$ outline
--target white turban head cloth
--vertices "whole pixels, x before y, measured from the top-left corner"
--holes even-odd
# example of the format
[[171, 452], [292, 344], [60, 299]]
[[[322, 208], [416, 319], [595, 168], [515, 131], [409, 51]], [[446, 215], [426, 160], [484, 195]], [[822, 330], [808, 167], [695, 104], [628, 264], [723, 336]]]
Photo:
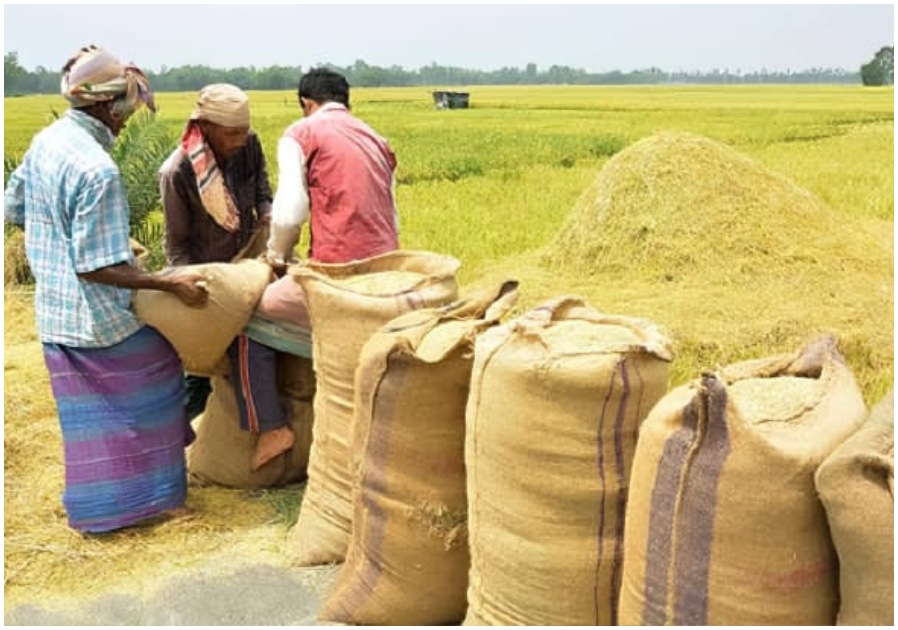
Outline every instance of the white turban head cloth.
[[250, 127], [249, 97], [239, 88], [229, 84], [213, 84], [205, 87], [199, 93], [195, 107], [189, 119], [197, 121], [203, 120], [226, 127]]

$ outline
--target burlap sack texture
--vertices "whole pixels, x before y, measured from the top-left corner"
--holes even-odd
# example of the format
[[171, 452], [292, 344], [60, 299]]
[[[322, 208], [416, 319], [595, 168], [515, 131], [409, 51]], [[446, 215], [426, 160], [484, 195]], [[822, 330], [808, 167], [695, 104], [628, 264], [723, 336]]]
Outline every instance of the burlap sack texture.
[[265, 288], [273, 278], [273, 272], [267, 263], [253, 258], [233, 263], [211, 263], [174, 267], [163, 271], [168, 274], [199, 273], [205, 276], [209, 298], [206, 306], [198, 308], [187, 306], [173, 294], [156, 290], [141, 289], [134, 292], [132, 302], [138, 317], [158, 330], [173, 346], [182, 360], [185, 371], [193, 374], [210, 376], [222, 372], [222, 363], [226, 363], [226, 349], [248, 323]]
[[312, 437], [315, 378], [310, 359], [283, 354], [278, 356], [278, 392], [282, 397], [281, 402], [286, 409], [288, 421], [297, 439], [293, 448], [275, 458], [256, 471], [251, 471], [251, 461], [258, 437], [240, 428], [237, 401], [233, 383], [228, 375], [212, 376], [212, 391], [208, 399], [205, 411], [194, 422], [196, 426], [196, 439], [186, 452], [187, 468], [193, 478], [203, 483], [243, 489], [274, 488], [302, 481], [307, 478], [307, 469]]
[[576, 296], [563, 296], [545, 303], [510, 323], [486, 330], [476, 339], [469, 400], [466, 409], [466, 448], [469, 544], [471, 560], [465, 625], [614, 625], [620, 572], [624, 520], [631, 460], [642, 420], [668, 387], [670, 362], [673, 356], [670, 341], [653, 323], [641, 319], [598, 312]]
[[619, 621], [620, 625], [833, 625], [838, 604], [838, 562], [813, 477], [820, 463], [859, 426], [867, 414], [861, 391], [831, 336], [814, 340], [796, 353], [734, 364], [674, 389], [657, 403], [642, 426], [633, 462], [624, 541], [624, 564]]
[[459, 624], [465, 616], [469, 565], [466, 484], [464, 464], [465, 412], [469, 391], [474, 341], [479, 332], [497, 324], [517, 300], [517, 281], [507, 281], [496, 291], [486, 291], [442, 308], [417, 310], [397, 317], [375, 333], [363, 347], [355, 380], [355, 414], [351, 449], [355, 473], [352, 531], [346, 558], [318, 615], [320, 621], [359, 625], [432, 625]]
[[830, 530], [839, 559], [840, 604], [837, 620], [838, 625], [894, 625], [894, 390], [876, 404], [862, 426], [826, 459], [816, 473], [815, 482], [826, 511]]
[[307, 301], [313, 333], [313, 362], [316, 374], [315, 417], [307, 483], [297, 523], [287, 536], [287, 560], [295, 566], [309, 566], [344, 561], [351, 532], [352, 502], [349, 450], [354, 404], [354, 376], [362, 348], [375, 331], [402, 313], [412, 310], [445, 305], [457, 299], [458, 290], [456, 274], [461, 262], [452, 257], [435, 253], [401, 250], [345, 264], [326, 264], [310, 262], [292, 267], [288, 271], [302, 285]]

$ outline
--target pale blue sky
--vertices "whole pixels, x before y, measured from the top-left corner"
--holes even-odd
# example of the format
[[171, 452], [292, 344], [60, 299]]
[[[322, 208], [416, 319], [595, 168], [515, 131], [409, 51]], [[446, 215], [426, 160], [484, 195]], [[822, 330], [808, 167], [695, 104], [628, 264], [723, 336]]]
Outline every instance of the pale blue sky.
[[40, 66], [56, 71], [81, 44], [96, 43], [148, 70], [193, 64], [222, 68], [281, 65], [306, 67], [325, 62], [348, 66], [359, 58], [372, 65], [415, 70], [430, 63], [491, 71], [506, 66], [522, 68], [532, 61], [543, 71], [552, 65], [566, 65], [594, 72], [625, 71], [655, 67], [668, 71], [751, 70], [803, 70], [813, 68], [841, 68], [855, 72], [883, 46], [894, 44], [894, 4], [842, 5], [801, 4], [693, 5], [658, 4], [618, 5], [588, 4], [558, 5], [516, 4], [258, 5], [222, 4], [4, 5], [4, 53], [17, 51], [20, 64], [30, 71]]

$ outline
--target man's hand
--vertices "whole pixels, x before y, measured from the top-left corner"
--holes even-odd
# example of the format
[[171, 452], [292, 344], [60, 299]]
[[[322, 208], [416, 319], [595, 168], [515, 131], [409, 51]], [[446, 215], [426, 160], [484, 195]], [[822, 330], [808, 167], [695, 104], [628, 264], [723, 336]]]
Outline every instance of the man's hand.
[[285, 275], [287, 268], [287, 263], [281, 260], [277, 260], [272, 258], [269, 253], [263, 253], [259, 255], [259, 259], [268, 264], [272, 269], [275, 275], [279, 278]]
[[201, 274], [190, 273], [176, 274], [171, 279], [172, 282], [170, 292], [174, 293], [185, 305], [192, 307], [202, 307], [206, 305], [208, 301], [207, 279]]

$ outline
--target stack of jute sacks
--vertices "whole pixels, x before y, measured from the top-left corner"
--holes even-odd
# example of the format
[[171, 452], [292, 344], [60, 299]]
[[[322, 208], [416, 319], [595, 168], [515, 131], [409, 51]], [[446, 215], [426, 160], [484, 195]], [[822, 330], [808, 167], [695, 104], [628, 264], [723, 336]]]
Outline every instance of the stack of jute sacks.
[[517, 300], [517, 283], [509, 280], [496, 290], [469, 296], [442, 308], [420, 310], [396, 318], [373, 335], [363, 347], [356, 376], [355, 409], [352, 431], [352, 520], [348, 551], [333, 587], [319, 613], [319, 619], [340, 623], [422, 625], [458, 623], [464, 616], [469, 565], [465, 468], [464, 464], [465, 408], [469, 393], [473, 343], [479, 333], [497, 324]]
[[814, 340], [794, 353], [723, 366], [673, 390], [668, 388], [671, 341], [650, 321], [598, 312], [577, 297], [558, 297], [506, 323], [498, 321], [509, 309], [495, 307], [488, 295], [438, 309], [424, 309], [396, 318], [373, 333], [361, 350], [355, 378], [354, 411], [349, 430], [349, 487], [352, 509], [347, 552], [318, 615], [321, 622], [366, 625], [760, 625], [890, 623], [893, 612], [893, 417], [890, 396], [869, 415], [858, 387], [832, 336]]
[[387, 625], [584, 623], [607, 622], [619, 579], [627, 475], [640, 420], [666, 390], [671, 352], [667, 339], [648, 321], [599, 313], [574, 296], [553, 300], [504, 325], [499, 321], [517, 295], [517, 284], [509, 281], [498, 290], [465, 299], [444, 309], [427, 309], [399, 317], [378, 330], [364, 346], [355, 378], [355, 406], [352, 430], [352, 513], [348, 552], [318, 616], [322, 622]]
[[[260, 477], [248, 471], [253, 439], [240, 429], [223, 350], [249, 319], [271, 277], [266, 264], [252, 260], [209, 268], [210, 310], [201, 316], [158, 295], [136, 295], [138, 312], [167, 335], [192, 371], [213, 375], [213, 393], [187, 460], [211, 482], [240, 487], [270, 486], [308, 478], [297, 524], [288, 534], [286, 558], [294, 565], [342, 564], [318, 614], [321, 622], [367, 625], [695, 625], [892, 624], [894, 591], [893, 400], [891, 392], [869, 413], [853, 375], [833, 337], [820, 337], [792, 353], [726, 365], [669, 390], [673, 343], [650, 321], [599, 312], [574, 295], [555, 298], [504, 323], [519, 294], [516, 281], [460, 299], [456, 279], [458, 260], [438, 254], [402, 251], [344, 265], [302, 264], [288, 271], [302, 290], [313, 330], [311, 358], [282, 354], [277, 383], [292, 409], [298, 445]], [[212, 470], [208, 462], [242, 461], [231, 470]]]

